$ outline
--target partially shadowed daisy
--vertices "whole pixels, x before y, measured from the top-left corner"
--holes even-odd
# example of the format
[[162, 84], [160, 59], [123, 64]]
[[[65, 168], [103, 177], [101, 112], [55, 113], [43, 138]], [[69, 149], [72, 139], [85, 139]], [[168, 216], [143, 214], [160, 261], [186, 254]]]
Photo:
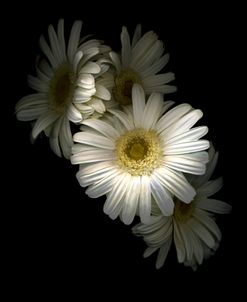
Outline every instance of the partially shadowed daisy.
[[207, 258], [215, 252], [219, 245], [221, 238], [221, 233], [215, 221], [215, 214], [226, 214], [230, 212], [232, 206], [219, 200], [208, 198], [220, 190], [222, 183], [222, 177], [215, 180], [209, 180], [213, 172], [217, 162], [218, 154], [214, 150], [212, 146], [210, 149], [210, 161], [207, 167], [207, 172], [201, 176], [194, 176], [190, 177], [190, 181], [196, 189], [196, 195], [191, 203], [186, 204], [175, 196], [175, 207], [174, 214], [170, 217], [165, 217], [154, 204], [154, 214], [151, 218], [150, 223], [146, 224], [140, 223], [133, 228], [133, 233], [143, 237], [148, 246], [143, 257], [147, 257], [159, 250], [155, 267], [159, 268], [163, 266], [173, 240], [176, 248], [178, 261], [186, 265], [191, 267], [195, 270], [199, 264], [203, 263], [203, 259]]
[[166, 94], [176, 91], [176, 87], [168, 84], [175, 78], [173, 73], [169, 72], [165, 73], [160, 73], [167, 63], [169, 59], [169, 55], [164, 53], [164, 44], [153, 31], [150, 31], [141, 36], [141, 26], [137, 25], [132, 41], [131, 43], [129, 34], [125, 26], [122, 28], [121, 39], [122, 47], [120, 55], [113, 51], [109, 53], [111, 59], [115, 68], [112, 78], [112, 83], [108, 86], [112, 88], [112, 96], [116, 102], [122, 105], [126, 105], [131, 103], [131, 93], [133, 84], [137, 83], [143, 86], [145, 94], [149, 95], [153, 92], [165, 93]]
[[104, 206], [104, 212], [114, 219], [121, 213], [121, 218], [125, 224], [131, 224], [137, 211], [143, 222], [149, 221], [151, 208], [151, 197], [153, 197], [163, 214], [167, 216], [173, 214], [174, 206], [172, 195], [174, 195], [183, 202], [188, 203], [193, 199], [196, 193], [194, 189], [188, 182], [182, 172], [197, 174], [204, 174], [208, 155], [204, 150], [209, 147], [209, 141], [199, 139], [209, 131], [206, 125], [190, 129], [202, 116], [202, 111], [193, 109], [189, 104], [182, 104], [168, 111], [171, 102], [164, 103], [162, 94], [156, 93], [151, 94], [146, 104], [143, 88], [135, 83], [132, 92], [132, 106], [125, 107], [123, 111], [115, 109], [110, 111], [115, 120], [87, 120], [83, 122], [83, 131], [75, 134], [73, 138], [76, 143], [72, 150], [73, 154], [71, 158], [72, 164], [80, 164], [80, 169], [77, 175], [80, 185], [84, 187], [89, 186], [86, 192], [90, 197], [95, 198], [107, 194], [107, 199]]
[[18, 120], [27, 121], [35, 121], [32, 133], [32, 138], [35, 139], [43, 130], [49, 138], [52, 150], [59, 156], [63, 155], [68, 159], [71, 154], [71, 147], [73, 143], [70, 126], [70, 122], [78, 124], [88, 117], [101, 114], [106, 110], [102, 100], [109, 100], [111, 97], [109, 91], [104, 87], [96, 82], [96, 77], [102, 73], [100, 61], [95, 59], [97, 55], [109, 49], [101, 44], [101, 42], [97, 40], [80, 41], [80, 35], [82, 24], [81, 20], [73, 23], [67, 47], [64, 35], [64, 20], [59, 20], [56, 34], [53, 26], [49, 26], [48, 31], [50, 47], [42, 35], [40, 39], [40, 46], [46, 58], [37, 67], [37, 77], [29, 76], [29, 86], [38, 92], [25, 96], [16, 104], [16, 112]]

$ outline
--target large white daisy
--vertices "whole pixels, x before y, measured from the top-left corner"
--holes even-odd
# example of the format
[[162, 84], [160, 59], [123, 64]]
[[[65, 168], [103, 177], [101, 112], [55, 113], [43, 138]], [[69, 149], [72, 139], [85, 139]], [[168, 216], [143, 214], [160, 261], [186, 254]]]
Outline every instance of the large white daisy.
[[116, 109], [110, 110], [113, 116], [110, 120], [87, 120], [83, 122], [83, 131], [75, 134], [73, 138], [77, 144], [73, 147], [71, 160], [72, 164], [80, 164], [80, 169], [77, 175], [80, 185], [84, 187], [89, 186], [86, 192], [90, 197], [95, 198], [107, 194], [107, 199], [104, 206], [104, 212], [114, 219], [121, 213], [121, 218], [125, 224], [130, 224], [138, 211], [143, 222], [149, 221], [151, 208], [151, 196], [155, 200], [163, 214], [168, 216], [173, 213], [174, 205], [172, 195], [176, 196], [185, 203], [189, 203], [195, 196], [195, 190], [188, 182], [182, 172], [197, 174], [204, 174], [208, 155], [204, 150], [209, 147], [209, 141], [199, 139], [206, 134], [209, 129], [205, 126], [190, 129], [202, 116], [202, 111], [193, 109], [189, 104], [182, 104], [163, 114], [171, 104], [171, 102], [164, 103], [162, 94], [152, 93], [146, 104], [143, 88], [139, 85], [134, 83], [132, 95], [132, 106], [128, 106], [122, 111]]
[[159, 268], [163, 266], [173, 240], [176, 248], [178, 261], [194, 269], [203, 262], [203, 259], [207, 258], [215, 252], [219, 245], [221, 238], [221, 233], [215, 221], [215, 214], [226, 214], [230, 212], [231, 206], [224, 202], [215, 199], [207, 198], [218, 192], [222, 185], [222, 177], [215, 180], [209, 180], [214, 170], [218, 155], [211, 146], [209, 153], [210, 161], [207, 167], [207, 172], [202, 176], [194, 176], [190, 177], [190, 181], [196, 189], [196, 195], [191, 203], [187, 204], [175, 197], [175, 207], [174, 214], [170, 217], [165, 217], [155, 205], [153, 215], [149, 224], [140, 223], [133, 228], [134, 234], [143, 237], [148, 246], [144, 253], [144, 257], [148, 257], [156, 251], [159, 251], [155, 267]]
[[101, 114], [106, 110], [102, 100], [109, 100], [111, 97], [109, 91], [104, 87], [98, 83], [96, 77], [102, 74], [101, 59], [96, 61], [96, 56], [110, 49], [100, 44], [102, 43], [97, 40], [80, 41], [80, 35], [82, 24], [81, 20], [73, 23], [67, 47], [66, 46], [64, 34], [64, 20], [60, 19], [58, 23], [57, 34], [50, 24], [48, 31], [50, 47], [42, 35], [40, 39], [40, 46], [47, 59], [41, 61], [37, 69], [37, 77], [29, 76], [29, 86], [38, 92], [25, 96], [17, 103], [16, 107], [17, 119], [24, 121], [35, 121], [32, 133], [32, 138], [36, 139], [40, 132], [45, 131], [46, 135], [50, 138], [50, 144], [53, 151], [59, 156], [63, 155], [68, 159], [71, 154], [71, 147], [73, 143], [70, 126], [70, 122], [75, 123], [79, 123], [83, 120], [92, 116]]
[[[139, 24], [136, 29], [131, 43], [129, 35], [126, 27], [122, 27], [121, 40], [122, 47], [120, 55], [112, 51], [109, 54], [115, 68], [113, 72], [109, 86], [112, 90], [112, 96], [117, 103], [124, 105], [131, 103], [131, 93], [133, 84], [137, 83], [141, 84], [145, 92], [149, 96], [152, 92], [169, 93], [176, 91], [176, 87], [168, 84], [170, 82], [175, 78], [173, 72], [159, 73], [166, 65], [169, 59], [169, 55], [164, 53], [164, 44], [153, 31], [150, 31], [141, 36], [141, 27]], [[109, 81], [109, 75], [107, 79]]]

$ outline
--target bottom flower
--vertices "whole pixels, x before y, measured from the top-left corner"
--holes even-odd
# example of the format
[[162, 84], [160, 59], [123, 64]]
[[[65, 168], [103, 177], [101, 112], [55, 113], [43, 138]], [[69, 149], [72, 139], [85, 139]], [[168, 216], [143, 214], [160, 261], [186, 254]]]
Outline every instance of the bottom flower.
[[151, 222], [147, 224], [140, 223], [132, 228], [133, 233], [138, 236], [143, 236], [144, 240], [148, 246], [144, 253], [144, 257], [148, 257], [159, 249], [156, 265], [157, 269], [161, 268], [165, 261], [171, 246], [173, 239], [177, 253], [178, 262], [191, 267], [195, 270], [202, 262], [216, 251], [219, 245], [221, 238], [221, 233], [215, 221], [214, 214], [228, 214], [231, 210], [231, 206], [224, 202], [214, 199], [207, 198], [218, 192], [222, 185], [222, 177], [212, 181], [209, 180], [216, 166], [218, 155], [211, 146], [209, 153], [210, 158], [205, 175], [201, 176], [190, 176], [190, 183], [196, 188], [196, 195], [193, 201], [188, 204], [183, 203], [176, 197], [174, 201], [175, 205], [173, 216], [163, 216], [159, 209], [154, 205], [152, 212]]

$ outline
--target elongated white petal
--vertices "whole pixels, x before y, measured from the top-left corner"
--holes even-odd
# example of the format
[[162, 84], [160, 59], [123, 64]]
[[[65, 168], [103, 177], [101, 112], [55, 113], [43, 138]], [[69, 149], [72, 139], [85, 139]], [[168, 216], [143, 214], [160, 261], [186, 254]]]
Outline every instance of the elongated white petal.
[[115, 149], [115, 143], [110, 139], [109, 138], [98, 135], [93, 134], [84, 132], [77, 132], [73, 137], [74, 141], [77, 142], [101, 148], [106, 149], [112, 150]]
[[210, 199], [204, 198], [203, 199], [199, 199], [197, 202], [199, 208], [213, 213], [223, 214], [227, 214], [230, 213], [232, 206], [222, 201], [214, 199]]
[[194, 197], [196, 194], [195, 190], [188, 182], [182, 173], [170, 170], [170, 169], [162, 167], [154, 171], [154, 175], [158, 178], [162, 185], [166, 187], [167, 189], [181, 200], [187, 203], [191, 202]]
[[140, 194], [141, 185], [139, 176], [134, 176], [136, 177], [132, 177], [128, 187], [127, 188], [124, 202], [121, 214], [121, 218], [124, 223], [128, 225], [131, 224], [133, 220], [136, 213], [137, 208], [139, 200]]
[[39, 134], [40, 133], [53, 123], [54, 121], [58, 119], [58, 115], [55, 113], [51, 111], [47, 111], [40, 116], [36, 122], [32, 131], [32, 135], [33, 139], [37, 139], [36, 138]]
[[141, 220], [143, 223], [147, 223], [150, 221], [151, 205], [151, 196], [150, 177], [148, 176], [145, 175], [141, 176], [141, 188], [140, 193], [139, 208], [139, 212]]
[[159, 180], [157, 176], [154, 173], [151, 177], [151, 186], [152, 194], [155, 200], [162, 212], [165, 216], [169, 216], [173, 214], [174, 206], [173, 200], [172, 199], [170, 195], [165, 188], [161, 185]]
[[134, 84], [132, 90], [132, 95], [133, 111], [134, 123], [136, 127], [141, 127], [142, 125], [142, 119], [145, 107], [145, 96], [143, 88], [138, 84]]
[[149, 130], [149, 129], [154, 127], [156, 123], [159, 118], [162, 111], [163, 103], [163, 99], [162, 95], [157, 93], [153, 93], [149, 98], [145, 107], [144, 112], [142, 118], [142, 125], [144, 125], [145, 129]]
[[97, 119], [88, 119], [84, 121], [83, 120], [83, 124], [88, 126], [103, 134], [105, 136], [111, 139], [116, 140], [120, 135], [115, 128], [111, 125], [101, 120]]

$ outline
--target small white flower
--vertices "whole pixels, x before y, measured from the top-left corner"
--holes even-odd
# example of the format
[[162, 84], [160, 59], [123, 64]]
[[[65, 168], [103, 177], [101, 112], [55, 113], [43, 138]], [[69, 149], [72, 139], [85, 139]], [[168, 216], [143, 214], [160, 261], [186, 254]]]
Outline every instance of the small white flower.
[[82, 24], [81, 20], [74, 22], [70, 35], [67, 48], [64, 35], [64, 20], [59, 20], [56, 34], [53, 26], [49, 26], [48, 31], [50, 47], [42, 35], [40, 39], [40, 46], [47, 59], [41, 61], [37, 69], [37, 77], [29, 76], [29, 86], [38, 92], [24, 97], [17, 103], [16, 107], [17, 119], [24, 121], [35, 121], [32, 133], [32, 138], [35, 139], [43, 130], [49, 138], [51, 149], [59, 156], [63, 155], [68, 159], [71, 154], [71, 147], [73, 143], [70, 126], [70, 122], [78, 124], [83, 120], [96, 114], [101, 114], [106, 110], [102, 100], [109, 100], [111, 97], [109, 91], [104, 87], [97, 83], [96, 77], [102, 74], [100, 60], [96, 61], [96, 56], [100, 53], [110, 49], [100, 44], [102, 43], [97, 40], [80, 41], [80, 35]]
[[176, 87], [167, 84], [175, 78], [173, 73], [171, 72], [157, 74], [165, 67], [169, 59], [169, 55], [164, 53], [164, 47], [163, 43], [153, 31], [150, 31], [141, 36], [141, 27], [139, 24], [136, 29], [131, 43], [130, 38], [126, 27], [122, 27], [121, 39], [122, 47], [120, 55], [112, 51], [109, 54], [115, 68], [110, 75], [110, 72], [104, 75], [103, 78], [107, 77], [106, 80], [108, 87], [112, 89], [112, 96], [116, 102], [122, 105], [126, 105], [131, 103], [131, 93], [133, 84], [136, 83], [141, 84], [146, 94], [149, 95], [153, 92], [165, 93], [166, 94], [176, 91]]
[[144, 253], [144, 257], [148, 257], [156, 251], [159, 250], [155, 268], [160, 268], [163, 266], [173, 239], [176, 247], [178, 261], [183, 264], [191, 267], [195, 270], [199, 264], [203, 263], [203, 259], [207, 258], [215, 252], [219, 245], [221, 238], [221, 233], [215, 221], [215, 214], [226, 214], [230, 212], [231, 206], [224, 202], [214, 199], [208, 198], [220, 190], [222, 183], [222, 177], [215, 180], [209, 180], [215, 168], [218, 155], [211, 146], [209, 153], [210, 161], [207, 167], [207, 172], [201, 176], [194, 176], [190, 177], [190, 181], [196, 189], [196, 195], [190, 204], [185, 204], [175, 197], [175, 207], [174, 214], [170, 217], [165, 217], [154, 205], [154, 214], [151, 218], [151, 222], [147, 224], [140, 223], [132, 229], [134, 234], [143, 237], [148, 246]]
[[104, 212], [114, 219], [121, 213], [121, 218], [125, 224], [131, 224], [137, 211], [143, 222], [149, 221], [151, 208], [151, 198], [152, 196], [164, 215], [168, 216], [173, 213], [174, 205], [172, 197], [173, 194], [185, 203], [189, 203], [195, 196], [195, 190], [188, 182], [182, 172], [197, 174], [205, 174], [205, 164], [208, 160], [208, 153], [202, 150], [209, 148], [209, 141], [199, 139], [206, 134], [209, 129], [205, 126], [190, 129], [202, 116], [202, 111], [193, 109], [189, 104], [182, 104], [165, 113], [173, 102], [163, 102], [162, 94], [152, 93], [146, 104], [143, 88], [139, 85], [134, 83], [132, 95], [133, 104], [122, 111], [116, 109], [110, 110], [113, 116], [103, 120], [87, 120], [83, 122], [83, 131], [75, 134], [73, 138], [76, 143], [72, 150], [73, 154], [71, 158], [72, 164], [80, 164], [80, 169], [77, 175], [80, 185], [84, 187], [89, 186], [86, 192], [90, 197], [95, 198], [107, 194], [107, 199], [104, 206]]

